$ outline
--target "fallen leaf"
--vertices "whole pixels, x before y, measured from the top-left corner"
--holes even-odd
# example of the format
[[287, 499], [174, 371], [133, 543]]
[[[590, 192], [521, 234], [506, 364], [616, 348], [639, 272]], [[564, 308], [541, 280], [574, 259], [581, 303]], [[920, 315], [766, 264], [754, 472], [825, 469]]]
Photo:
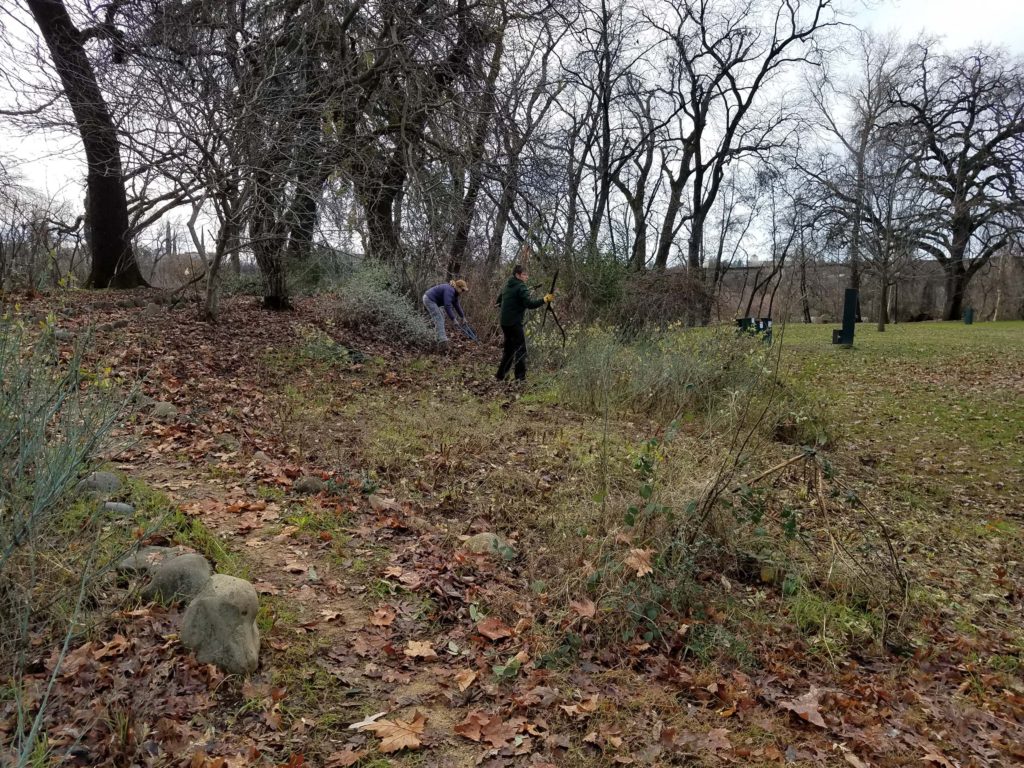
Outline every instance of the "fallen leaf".
[[351, 747], [346, 747], [346, 749], [329, 755], [326, 759], [325, 768], [347, 768], [354, 765], [361, 759], [368, 754], [368, 750], [355, 750]]
[[471, 669], [466, 669], [459, 672], [455, 676], [455, 680], [461, 693], [468, 689], [477, 678], [477, 673]]
[[477, 625], [477, 631], [482, 635], [490, 640], [494, 641], [512, 636], [512, 629], [495, 617], [487, 617]]
[[404, 651], [405, 655], [411, 658], [423, 658], [430, 659], [437, 658], [437, 654], [434, 650], [430, 641], [410, 641]]
[[383, 711], [369, 716], [363, 720], [352, 724], [347, 727], [351, 730], [361, 730], [367, 727], [386, 715], [388, 711]]
[[581, 618], [593, 618], [596, 614], [596, 604], [591, 600], [587, 598], [584, 598], [578, 601], [570, 601], [569, 605]]
[[371, 615], [370, 623], [375, 626], [383, 627], [390, 626], [396, 618], [396, 612], [388, 606], [381, 606]]
[[336, 621], [342, 618], [342, 612], [326, 609], [324, 609], [320, 612], [326, 622], [330, 623], [331, 622]]
[[780, 701], [778, 706], [793, 712], [800, 718], [820, 728], [827, 728], [826, 724], [819, 710], [820, 703], [819, 701], [823, 691], [815, 686], [812, 686], [809, 692], [793, 701]]
[[377, 495], [371, 494], [368, 499], [371, 507], [374, 511], [379, 512], [385, 511], [402, 512], [402, 507], [393, 499], [388, 499]]
[[720, 751], [727, 751], [732, 749], [732, 745], [727, 736], [729, 732], [726, 728], [717, 728], [709, 731], [703, 738], [699, 740], [699, 745], [701, 749], [709, 751], [715, 754]]
[[423, 733], [427, 719], [421, 712], [417, 711], [413, 715], [413, 719], [409, 722], [397, 719], [393, 720], [380, 720], [363, 726], [360, 730], [369, 730], [382, 739], [379, 749], [380, 752], [385, 753], [395, 752], [404, 749], [416, 749], [422, 745], [419, 736]]
[[641, 578], [654, 572], [651, 564], [651, 560], [654, 550], [633, 548], [629, 551], [629, 555], [625, 559], [625, 565], [630, 568], [636, 570], [637, 577]]
[[521, 718], [505, 722], [498, 714], [493, 715], [478, 711], [471, 711], [463, 721], [454, 727], [455, 733], [476, 742], [485, 742], [496, 748], [502, 747], [515, 737], [524, 722]]
[[847, 751], [843, 753], [844, 760], [855, 768], [869, 768], [868, 764], [863, 761], [852, 752]]

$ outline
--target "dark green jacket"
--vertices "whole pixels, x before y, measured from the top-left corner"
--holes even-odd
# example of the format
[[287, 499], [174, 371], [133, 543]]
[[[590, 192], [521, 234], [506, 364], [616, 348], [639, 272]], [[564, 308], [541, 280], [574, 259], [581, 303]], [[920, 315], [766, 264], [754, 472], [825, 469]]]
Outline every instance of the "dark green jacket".
[[533, 298], [527, 285], [517, 277], [511, 276], [506, 283], [500, 294], [496, 303], [501, 306], [500, 315], [500, 325], [505, 326], [523, 325], [525, 310], [538, 308], [544, 305], [543, 298]]

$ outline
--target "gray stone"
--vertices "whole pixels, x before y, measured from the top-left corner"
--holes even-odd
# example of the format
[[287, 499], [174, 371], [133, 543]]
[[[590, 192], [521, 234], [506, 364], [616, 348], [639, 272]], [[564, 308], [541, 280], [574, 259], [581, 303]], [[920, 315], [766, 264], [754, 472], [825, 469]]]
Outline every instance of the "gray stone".
[[326, 487], [324, 481], [319, 478], [311, 476], [302, 476], [295, 482], [293, 487], [296, 492], [303, 494], [315, 494], [324, 491]]
[[142, 591], [142, 599], [168, 603], [178, 600], [189, 601], [202, 590], [212, 575], [212, 569], [205, 557], [196, 553], [188, 553], [165, 559], [155, 563], [149, 569], [150, 581]]
[[466, 551], [476, 554], [485, 554], [510, 560], [515, 558], [519, 555], [509, 542], [503, 537], [497, 534], [489, 532], [482, 532], [471, 537], [464, 543], [463, 547]]
[[141, 315], [144, 319], [152, 319], [157, 317], [162, 314], [162, 309], [159, 304], [152, 302], [147, 304], [142, 310]]
[[138, 574], [149, 573], [153, 567], [167, 560], [187, 554], [194, 554], [194, 550], [181, 546], [170, 547], [158, 546], [146, 546], [124, 557], [117, 565], [118, 572], [126, 574]]
[[119, 476], [113, 473], [104, 471], [95, 471], [82, 480], [79, 487], [84, 491], [102, 494], [109, 494], [114, 493], [121, 489], [123, 483]]
[[113, 320], [108, 324], [112, 329], [116, 329], [126, 327], [129, 325], [129, 320], [126, 318], [118, 318]]
[[148, 408], [154, 405], [157, 401], [153, 398], [140, 392], [135, 398], [135, 402], [140, 409]]
[[258, 451], [252, 455], [253, 460], [260, 464], [265, 465], [271, 465], [275, 463], [264, 451]]
[[168, 419], [176, 417], [178, 413], [178, 409], [172, 403], [160, 401], [162, 402], [156, 402], [151, 411], [152, 416], [159, 419]]
[[232, 674], [249, 674], [257, 668], [260, 642], [256, 621], [259, 606], [257, 593], [250, 582], [218, 573], [211, 577], [203, 589], [188, 606], [183, 617], [181, 640], [184, 645], [194, 651], [200, 663], [213, 664], [222, 670]]
[[227, 433], [219, 433], [214, 438], [215, 442], [219, 448], [231, 451], [237, 451], [241, 447], [238, 439], [232, 435]]
[[60, 328], [56, 328], [54, 331], [54, 337], [57, 341], [64, 342], [69, 342], [74, 338], [74, 334], [70, 331], [66, 329]]
[[109, 501], [104, 504], [103, 510], [115, 515], [130, 515], [134, 513], [134, 508], [131, 504], [120, 502], [113, 502]]

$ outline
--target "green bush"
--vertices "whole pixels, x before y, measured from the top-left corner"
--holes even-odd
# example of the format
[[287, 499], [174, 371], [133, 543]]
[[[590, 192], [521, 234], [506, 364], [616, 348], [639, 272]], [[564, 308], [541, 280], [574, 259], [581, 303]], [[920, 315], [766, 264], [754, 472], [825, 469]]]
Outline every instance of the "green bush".
[[369, 263], [362, 266], [340, 285], [336, 315], [339, 326], [363, 334], [372, 335], [382, 341], [416, 347], [424, 347], [433, 340], [433, 335], [422, 312], [404, 295], [395, 288], [390, 272], [382, 265]]

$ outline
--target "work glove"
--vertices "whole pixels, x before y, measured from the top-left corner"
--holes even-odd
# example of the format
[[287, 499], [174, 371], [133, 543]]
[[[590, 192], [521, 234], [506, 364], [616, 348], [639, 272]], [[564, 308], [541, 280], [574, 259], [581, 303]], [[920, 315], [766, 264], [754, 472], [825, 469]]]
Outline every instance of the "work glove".
[[545, 295], [543, 299], [545, 303], [549, 304], [555, 299], [555, 295], [552, 293], [550, 293]]

